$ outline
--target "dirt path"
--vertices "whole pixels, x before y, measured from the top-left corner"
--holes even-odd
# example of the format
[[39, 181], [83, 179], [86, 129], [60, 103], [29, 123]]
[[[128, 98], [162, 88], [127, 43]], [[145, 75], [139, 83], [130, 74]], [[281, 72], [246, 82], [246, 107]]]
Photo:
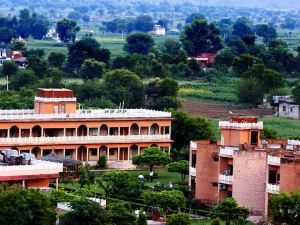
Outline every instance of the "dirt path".
[[200, 115], [213, 119], [228, 118], [232, 116], [255, 116], [259, 117], [268, 116], [272, 116], [274, 112], [270, 109], [266, 109], [246, 108], [242, 108], [238, 106], [228, 104], [209, 101], [201, 100], [186, 99], [182, 110], [191, 114]]

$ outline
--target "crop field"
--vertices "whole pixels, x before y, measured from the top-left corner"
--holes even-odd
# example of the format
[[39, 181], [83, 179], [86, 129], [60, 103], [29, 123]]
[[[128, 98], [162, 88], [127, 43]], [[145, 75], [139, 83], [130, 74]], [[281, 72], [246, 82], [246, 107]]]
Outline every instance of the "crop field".
[[225, 80], [221, 80], [209, 82], [203, 81], [194, 81], [182, 83], [180, 85], [179, 95], [182, 97], [187, 98], [200, 99], [216, 101], [225, 102], [235, 103], [239, 102], [235, 94], [236, 87], [238, 80], [239, 79], [227, 79]]

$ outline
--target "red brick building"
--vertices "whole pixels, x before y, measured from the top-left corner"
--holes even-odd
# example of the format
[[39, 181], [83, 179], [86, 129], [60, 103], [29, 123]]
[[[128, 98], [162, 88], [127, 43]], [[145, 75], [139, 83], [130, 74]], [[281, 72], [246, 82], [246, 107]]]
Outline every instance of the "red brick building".
[[222, 121], [218, 124], [221, 130], [221, 141], [216, 142], [206, 141], [192, 141], [190, 147], [190, 172], [189, 181], [196, 198], [204, 202], [216, 204], [219, 201], [228, 197], [234, 197], [240, 205], [251, 209], [254, 214], [261, 215], [266, 215], [268, 211], [268, 199], [271, 194], [277, 194], [279, 191], [288, 192], [292, 191], [300, 187], [300, 158], [300, 142], [288, 140], [260, 140], [260, 133], [263, 128], [263, 123], [254, 118], [232, 118], [228, 121]]

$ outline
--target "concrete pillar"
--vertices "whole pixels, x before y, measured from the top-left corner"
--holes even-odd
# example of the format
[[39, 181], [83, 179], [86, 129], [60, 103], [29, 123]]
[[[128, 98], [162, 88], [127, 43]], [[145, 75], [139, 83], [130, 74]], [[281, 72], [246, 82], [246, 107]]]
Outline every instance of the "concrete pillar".
[[65, 159], [66, 155], [66, 149], [63, 149], [63, 156]]
[[65, 138], [66, 134], [66, 128], [64, 128], [64, 132], [63, 135]]
[[118, 127], [118, 136], [120, 136], [120, 127]]
[[141, 135], [141, 127], [139, 125], [139, 130], [138, 135]]
[[75, 151], [75, 160], [78, 160], [78, 148], [76, 148]]
[[140, 155], [140, 146], [138, 146], [138, 155]]
[[91, 128], [87, 127], [87, 136], [90, 136], [90, 129]]
[[110, 149], [108, 147], [107, 150], [107, 161], [111, 160], [110, 159], [110, 155], [109, 152], [110, 154]]
[[25, 180], [22, 180], [22, 188], [25, 189], [26, 187]]
[[7, 132], [7, 136], [9, 139], [10, 135], [10, 129], [8, 129]]
[[128, 156], [127, 160], [130, 160], [130, 148], [127, 148]]
[[120, 148], [118, 146], [117, 159], [118, 160], [120, 160]]
[[30, 129], [30, 132], [29, 137], [32, 137], [32, 129]]
[[86, 156], [86, 160], [88, 163], [89, 159], [89, 148], [87, 148]]
[[99, 159], [100, 155], [100, 150], [101, 149], [97, 148], [97, 159]]
[[19, 133], [18, 137], [21, 137], [21, 128], [19, 128]]
[[56, 178], [56, 191], [58, 191], [59, 187], [58, 178]]
[[41, 137], [44, 137], [44, 130], [45, 129], [41, 128]]

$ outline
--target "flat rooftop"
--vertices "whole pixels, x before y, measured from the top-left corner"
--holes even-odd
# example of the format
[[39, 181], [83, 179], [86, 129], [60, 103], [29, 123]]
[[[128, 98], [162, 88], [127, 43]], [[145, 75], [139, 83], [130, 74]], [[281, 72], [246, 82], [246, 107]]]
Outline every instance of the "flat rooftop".
[[59, 119], [124, 119], [145, 118], [143, 119], [152, 118], [171, 118], [171, 113], [169, 112], [160, 111], [145, 109], [92, 109], [76, 110], [76, 113], [72, 114], [35, 114], [33, 109], [27, 109], [29, 110], [23, 109], [25, 110], [0, 110], [0, 121], [13, 120], [42, 120], [52, 119], [50, 120]]

